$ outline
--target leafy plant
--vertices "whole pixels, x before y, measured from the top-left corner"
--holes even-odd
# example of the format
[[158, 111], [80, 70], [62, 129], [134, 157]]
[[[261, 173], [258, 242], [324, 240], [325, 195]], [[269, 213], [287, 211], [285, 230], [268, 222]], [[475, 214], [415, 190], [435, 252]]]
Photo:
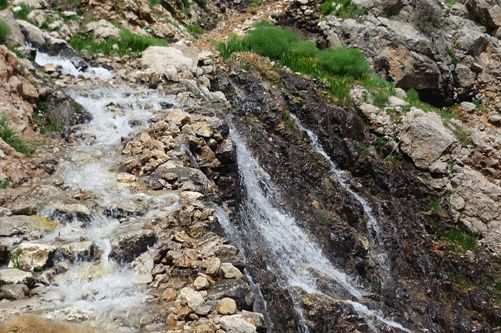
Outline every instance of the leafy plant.
[[8, 24], [5, 22], [1, 20], [0, 21], [0, 43], [5, 43], [11, 32], [11, 30]]
[[5, 118], [0, 117], [0, 138], [4, 140], [8, 144], [18, 152], [19, 152], [30, 157], [32, 153], [32, 149], [27, 142], [26, 142], [11, 129], [7, 122]]
[[0, 180], [0, 189], [5, 189], [9, 186], [10, 182], [11, 181], [7, 178], [3, 178], [5, 179]]
[[34, 8], [30, 6], [23, 3], [23, 4], [20, 5], [20, 10], [14, 13], [15, 18], [21, 20], [27, 20], [28, 16], [33, 9]]
[[0, 10], [3, 10], [7, 8], [9, 4], [9, 0], [0, 0]]

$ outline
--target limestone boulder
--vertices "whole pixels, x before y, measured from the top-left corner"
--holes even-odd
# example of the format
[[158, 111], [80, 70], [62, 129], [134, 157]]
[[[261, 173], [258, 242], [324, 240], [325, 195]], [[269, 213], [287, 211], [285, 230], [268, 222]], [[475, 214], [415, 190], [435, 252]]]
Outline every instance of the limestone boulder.
[[55, 246], [46, 244], [28, 243], [22, 243], [11, 251], [11, 260], [9, 266], [31, 271], [40, 271], [52, 265], [54, 256], [56, 250]]
[[416, 166], [423, 169], [429, 169], [431, 165], [447, 151], [458, 140], [449, 129], [445, 127], [441, 119], [437, 114], [430, 112], [425, 112], [419, 109], [414, 108], [403, 117], [402, 121], [401, 132], [398, 134], [401, 141], [401, 150], [409, 156], [410, 156]]
[[150, 74], [158, 76], [167, 76], [169, 80], [178, 81], [179, 79], [179, 72], [186, 71], [190, 72], [192, 68], [195, 64], [192, 58], [185, 56], [182, 51], [173, 47], [151, 46], [142, 53], [141, 63], [144, 69]]

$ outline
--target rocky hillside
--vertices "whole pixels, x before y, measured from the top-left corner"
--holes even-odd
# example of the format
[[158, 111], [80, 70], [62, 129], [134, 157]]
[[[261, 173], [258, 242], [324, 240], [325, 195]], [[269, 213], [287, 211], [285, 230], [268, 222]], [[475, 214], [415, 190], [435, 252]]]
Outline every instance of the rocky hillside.
[[105, 332], [495, 332], [501, 330], [501, 152], [501, 40], [501, 2], [494, 0], [371, 0], [177, 0], [103, 1], [81, 0], [0, 0], [0, 332], [10, 332], [28, 313], [51, 320], [83, 323], [90, 331]]

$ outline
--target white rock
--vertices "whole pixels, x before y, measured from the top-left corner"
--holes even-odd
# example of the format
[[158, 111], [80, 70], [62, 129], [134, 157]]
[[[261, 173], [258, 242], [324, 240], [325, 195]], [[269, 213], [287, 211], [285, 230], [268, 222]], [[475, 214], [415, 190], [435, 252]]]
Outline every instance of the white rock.
[[209, 286], [209, 281], [204, 277], [200, 276], [196, 278], [193, 284], [194, 284], [195, 289], [200, 290], [204, 290], [208, 288]]
[[13, 268], [3, 268], [5, 269], [0, 269], [0, 282], [1, 282], [5, 284], [16, 284], [25, 283], [28, 281], [33, 279], [33, 275], [31, 272], [23, 271], [19, 269]]
[[242, 315], [236, 314], [237, 315], [222, 316], [220, 319], [220, 323], [223, 329], [228, 332], [235, 333], [256, 333], [256, 326], [250, 323], [244, 319]]
[[177, 73], [183, 70], [190, 70], [195, 65], [191, 58], [187, 57], [178, 49], [172, 47], [152, 46], [146, 49], [142, 54], [141, 63], [144, 68], [150, 73], [159, 75], [163, 75], [170, 69], [174, 68]]
[[19, 268], [26, 270], [34, 271], [38, 271], [43, 269], [49, 264], [56, 247], [51, 245], [44, 244], [26, 243], [22, 243], [16, 248], [12, 252], [11, 261], [9, 265], [11, 267], [19, 266]]
[[178, 298], [181, 298], [181, 300], [186, 301], [187, 305], [192, 309], [194, 310], [198, 308], [203, 305], [204, 301], [204, 299], [201, 293], [192, 289], [193, 288], [184, 287], [186, 288], [181, 289]]
[[241, 278], [244, 276], [243, 275], [233, 264], [229, 263], [224, 263], [222, 264], [221, 265], [221, 269], [225, 278], [229, 279], [236, 278]]

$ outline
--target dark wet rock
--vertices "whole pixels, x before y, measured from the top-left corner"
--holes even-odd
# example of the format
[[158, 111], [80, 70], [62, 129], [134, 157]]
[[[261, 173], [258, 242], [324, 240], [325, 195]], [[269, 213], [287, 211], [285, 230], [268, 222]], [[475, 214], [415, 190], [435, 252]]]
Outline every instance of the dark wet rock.
[[60, 221], [63, 223], [68, 223], [74, 220], [81, 221], [79, 222], [87, 223], [90, 221], [91, 213], [89, 209], [85, 205], [75, 203], [71, 204], [59, 203], [54, 203], [45, 209], [49, 212], [50, 218]]
[[8, 284], [0, 287], [0, 300], [2, 299], [13, 300], [23, 299], [27, 298], [29, 294], [29, 290], [27, 286], [24, 284]]
[[482, 24], [486, 27], [491, 30], [495, 30], [501, 26], [501, 4], [496, 0], [466, 0], [466, 6], [469, 12]]
[[157, 236], [155, 232], [148, 230], [138, 230], [136, 231], [131, 231], [124, 234], [119, 235], [112, 240], [112, 250], [110, 257], [120, 262], [130, 262], [146, 251], [153, 246], [157, 239]]
[[252, 310], [254, 302], [254, 297], [251, 289], [245, 281], [241, 279], [224, 279], [226, 280], [221, 280], [210, 286], [208, 290], [208, 299], [215, 300], [221, 299], [225, 297], [231, 298], [235, 300], [238, 307], [242, 309]]
[[53, 130], [60, 132], [62, 136], [66, 138], [69, 136], [72, 126], [85, 123], [92, 119], [92, 115], [70, 97], [61, 91], [56, 91], [42, 99], [44, 100], [39, 101], [38, 114], [42, 126], [49, 127]]

